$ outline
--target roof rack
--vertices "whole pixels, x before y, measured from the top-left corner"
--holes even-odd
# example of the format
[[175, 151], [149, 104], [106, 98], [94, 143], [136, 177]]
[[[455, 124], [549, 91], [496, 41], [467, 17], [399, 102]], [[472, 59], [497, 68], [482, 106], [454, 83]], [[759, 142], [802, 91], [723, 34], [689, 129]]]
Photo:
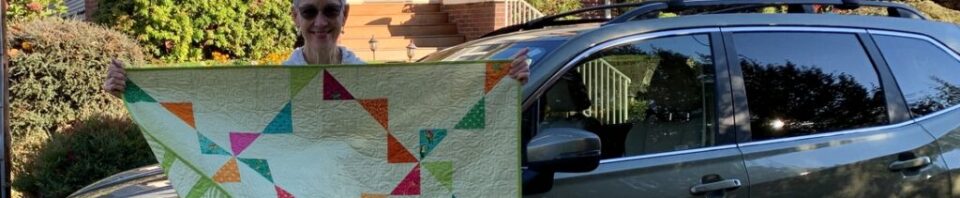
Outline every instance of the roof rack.
[[[672, 12], [677, 12], [717, 6], [730, 6], [730, 8], [703, 12], [697, 14], [713, 14], [728, 13], [745, 10], [769, 6], [784, 5], [788, 6], [788, 13], [814, 13], [813, 5], [832, 5], [839, 9], [854, 9], [864, 6], [886, 8], [889, 17], [911, 18], [925, 20], [925, 16], [915, 9], [907, 5], [897, 3], [881, 1], [841, 0], [660, 0], [656, 1], [648, 1], [637, 3], [629, 3], [599, 6], [581, 9], [535, 19], [526, 23], [501, 28], [480, 37], [486, 37], [525, 30], [538, 29], [550, 26], [605, 22], [603, 25], [607, 25], [639, 20], [658, 18], [661, 11]], [[566, 17], [598, 10], [618, 9], [619, 8], [634, 8], [624, 14], [611, 19], [605, 18], [599, 18], [564, 20], [558, 20]]]
[[668, 11], [673, 12], [687, 10], [692, 8], [712, 6], [735, 6], [735, 7], [709, 12], [700, 14], [713, 14], [724, 13], [768, 6], [781, 5], [788, 5], [788, 13], [813, 13], [812, 5], [833, 5], [840, 9], [855, 9], [864, 6], [887, 8], [888, 16], [906, 18], [911, 18], [927, 20], [920, 12], [909, 6], [897, 3], [877, 1], [845, 0], [790, 0], [785, 2], [765, 0], [673, 0], [669, 1], [659, 1], [658, 4], [666, 4], [667, 8], [662, 10], [661, 6], [654, 6], [640, 7], [610, 20], [607, 24], [614, 24], [641, 19], [649, 19], [652, 13], [657, 13], [657, 11]]

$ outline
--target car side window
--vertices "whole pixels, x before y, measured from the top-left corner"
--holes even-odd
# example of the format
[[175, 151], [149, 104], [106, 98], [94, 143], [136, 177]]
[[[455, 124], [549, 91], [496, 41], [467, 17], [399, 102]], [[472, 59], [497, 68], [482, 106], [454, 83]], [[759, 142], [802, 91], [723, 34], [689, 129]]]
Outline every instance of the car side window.
[[745, 32], [733, 34], [733, 40], [743, 74], [750, 114], [751, 139], [755, 141], [807, 135], [881, 125], [889, 123], [884, 93], [875, 68], [856, 34], [841, 33], [781, 32]]
[[603, 158], [613, 158], [707, 147], [715, 144], [715, 108], [713, 59], [710, 44], [710, 36], [706, 34], [663, 37], [633, 42], [614, 46], [595, 53], [565, 74], [544, 94], [544, 118], [540, 124], [541, 129], [555, 127], [575, 127], [595, 133], [601, 137]]
[[873, 37], [886, 61], [890, 67], [907, 102], [909, 109], [914, 117], [918, 117], [942, 110], [948, 107], [960, 104], [960, 75], [957, 75], [960, 70], [960, 62], [955, 58], [942, 49], [931, 43], [921, 39], [881, 35], [874, 35]]

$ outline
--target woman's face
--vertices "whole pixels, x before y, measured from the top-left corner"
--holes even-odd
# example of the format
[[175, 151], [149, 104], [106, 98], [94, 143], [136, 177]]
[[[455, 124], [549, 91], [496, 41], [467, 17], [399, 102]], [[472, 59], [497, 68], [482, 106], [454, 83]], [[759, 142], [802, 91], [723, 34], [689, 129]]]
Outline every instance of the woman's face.
[[300, 32], [304, 38], [305, 46], [319, 50], [326, 49], [335, 49], [337, 40], [342, 30], [344, 22], [344, 6], [342, 0], [299, 0], [294, 7], [293, 17]]

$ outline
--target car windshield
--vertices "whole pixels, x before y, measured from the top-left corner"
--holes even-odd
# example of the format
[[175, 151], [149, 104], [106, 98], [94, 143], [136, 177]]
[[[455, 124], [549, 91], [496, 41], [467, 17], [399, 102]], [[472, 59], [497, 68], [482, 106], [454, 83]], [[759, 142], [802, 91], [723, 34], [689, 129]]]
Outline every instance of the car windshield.
[[529, 48], [528, 56], [532, 61], [536, 62], [547, 53], [553, 50], [567, 40], [559, 39], [552, 39], [550, 40], [522, 41], [502, 43], [473, 45], [454, 48], [435, 53], [421, 60], [421, 62], [446, 61], [466, 61], [489, 60], [509, 60], [520, 50], [524, 48]]

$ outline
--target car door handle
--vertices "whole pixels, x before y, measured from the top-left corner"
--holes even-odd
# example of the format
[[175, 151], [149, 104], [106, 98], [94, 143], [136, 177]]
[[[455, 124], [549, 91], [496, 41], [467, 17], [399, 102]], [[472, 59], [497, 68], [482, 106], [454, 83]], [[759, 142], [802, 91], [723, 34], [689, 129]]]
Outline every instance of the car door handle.
[[690, 192], [693, 194], [700, 194], [709, 192], [713, 191], [724, 190], [732, 189], [741, 187], [743, 185], [739, 179], [730, 179], [704, 184], [696, 185], [690, 188]]
[[922, 157], [918, 157], [913, 159], [900, 161], [896, 161], [892, 163], [888, 166], [891, 171], [897, 171], [905, 169], [913, 168], [917, 168], [926, 166], [932, 163], [931, 159], [928, 157], [924, 156]]

